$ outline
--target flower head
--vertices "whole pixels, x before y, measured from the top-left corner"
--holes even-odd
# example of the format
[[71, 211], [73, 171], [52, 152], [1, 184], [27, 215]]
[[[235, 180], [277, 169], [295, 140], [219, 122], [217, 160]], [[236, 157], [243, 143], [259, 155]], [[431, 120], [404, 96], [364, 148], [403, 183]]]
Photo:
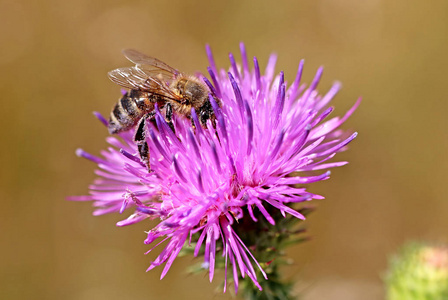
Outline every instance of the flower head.
[[[78, 149], [77, 154], [99, 164], [96, 173], [99, 177], [90, 187], [90, 195], [72, 198], [76, 200], [92, 200], [96, 209], [94, 215], [131, 210], [132, 214], [126, 219], [117, 223], [118, 227], [128, 225], [150, 218], [161, 221], [149, 231], [145, 243], [152, 244], [158, 237], [163, 240], [155, 246], [165, 243], [163, 250], [151, 264], [148, 270], [165, 263], [161, 278], [165, 275], [182, 248], [187, 243], [195, 242], [195, 256], [203, 248], [205, 265], [209, 270], [210, 281], [214, 274], [216, 255], [222, 255], [225, 260], [227, 278], [227, 266], [231, 267], [236, 290], [238, 286], [238, 276], [247, 276], [260, 288], [255, 271], [258, 267], [265, 278], [265, 273], [255, 257], [234, 230], [237, 221], [245, 217], [256, 223], [260, 217], [271, 223], [275, 222], [267, 208], [275, 208], [284, 215], [288, 214], [303, 220], [303, 215], [292, 208], [290, 204], [324, 198], [307, 191], [303, 184], [324, 180], [330, 177], [329, 169], [347, 164], [344, 162], [328, 162], [357, 136], [338, 129], [357, 107], [360, 100], [342, 117], [328, 118], [333, 109], [328, 105], [341, 86], [336, 82], [324, 96], [320, 96], [316, 89], [322, 73], [321, 67], [310, 85], [301, 84], [303, 61], [301, 61], [294, 82], [288, 86], [282, 73], [274, 76], [276, 56], [271, 55], [264, 74], [260, 70], [257, 58], [253, 59], [253, 68], [249, 67], [244, 47], [241, 43], [242, 66], [238, 66], [230, 53], [231, 68], [228, 72], [216, 68], [210, 49], [206, 47], [210, 65], [208, 69], [211, 81], [203, 77], [212, 92], [222, 102], [219, 106], [211, 95], [210, 99], [216, 118], [215, 122], [208, 121], [206, 128], [201, 127], [196, 111], [191, 111], [191, 120], [178, 116], [174, 117], [174, 133], [156, 106], [155, 124], [147, 122], [147, 141], [150, 151], [151, 172], [141, 163], [136, 146], [132, 140], [133, 130], [119, 134], [121, 139], [111, 136], [106, 139], [113, 147], [101, 153], [103, 157], [97, 157]], [[100, 120], [107, 126], [107, 121], [97, 113]]]
[[388, 272], [384, 279], [385, 279], [387, 299], [394, 300], [401, 300], [426, 299], [431, 300], [448, 298], [448, 245], [426, 243], [422, 242], [411, 242], [404, 245], [397, 254], [391, 257]]

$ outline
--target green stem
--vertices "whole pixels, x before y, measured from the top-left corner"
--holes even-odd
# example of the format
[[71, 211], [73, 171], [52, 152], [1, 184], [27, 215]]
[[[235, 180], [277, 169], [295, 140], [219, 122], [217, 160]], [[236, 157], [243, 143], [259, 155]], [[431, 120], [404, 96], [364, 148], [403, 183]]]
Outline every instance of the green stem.
[[264, 290], [261, 291], [256, 287], [250, 279], [246, 278], [241, 280], [241, 290], [240, 294], [242, 299], [249, 300], [285, 300], [298, 299], [293, 293], [293, 283], [289, 281], [282, 279], [279, 273], [279, 266], [274, 266], [270, 271], [268, 275], [268, 280], [264, 280], [261, 276], [260, 284]]

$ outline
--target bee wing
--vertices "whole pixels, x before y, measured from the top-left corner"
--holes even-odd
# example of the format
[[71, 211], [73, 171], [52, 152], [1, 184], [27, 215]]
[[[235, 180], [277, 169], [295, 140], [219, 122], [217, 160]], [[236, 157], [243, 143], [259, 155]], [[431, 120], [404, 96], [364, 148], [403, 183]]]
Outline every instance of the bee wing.
[[167, 81], [171, 80], [181, 74], [181, 72], [161, 61], [153, 57], [148, 56], [137, 51], [133, 49], [124, 49], [123, 53], [127, 59], [136, 64], [138, 68], [144, 72], [149, 76], [154, 77], [158, 76], [159, 74]]
[[108, 77], [115, 83], [125, 88], [132, 89], [136, 89], [142, 91], [160, 95], [161, 96], [169, 98], [173, 100], [179, 101], [179, 96], [174, 93], [169, 87], [167, 83], [156, 77], [149, 76], [148, 74], [136, 66], [137, 67], [128, 67], [116, 69], [108, 73]]
[[144, 83], [148, 77], [145, 73], [133, 67], [124, 67], [126, 68], [121, 68], [110, 71], [108, 74], [109, 79], [115, 83], [125, 88], [132, 89], [137, 89], [139, 90], [143, 88]]

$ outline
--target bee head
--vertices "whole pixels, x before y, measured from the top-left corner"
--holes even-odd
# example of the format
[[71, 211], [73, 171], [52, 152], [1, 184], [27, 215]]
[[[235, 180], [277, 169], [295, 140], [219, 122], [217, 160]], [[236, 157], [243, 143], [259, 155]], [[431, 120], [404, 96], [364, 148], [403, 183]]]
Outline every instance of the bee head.
[[197, 109], [203, 105], [207, 98], [207, 88], [200, 82], [195, 78], [189, 78], [187, 79], [183, 79], [178, 81], [175, 88], [177, 92], [183, 99], [183, 104], [187, 105], [191, 105]]

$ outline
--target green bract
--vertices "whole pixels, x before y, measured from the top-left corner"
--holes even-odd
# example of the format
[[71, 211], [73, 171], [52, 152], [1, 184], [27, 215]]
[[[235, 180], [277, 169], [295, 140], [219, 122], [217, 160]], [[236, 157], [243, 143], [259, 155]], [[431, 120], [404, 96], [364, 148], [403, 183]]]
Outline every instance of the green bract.
[[440, 246], [431, 246], [421, 243], [410, 243], [403, 247], [399, 254], [391, 259], [388, 273], [385, 279], [387, 298], [389, 300], [441, 300], [448, 299], [448, 248]]

